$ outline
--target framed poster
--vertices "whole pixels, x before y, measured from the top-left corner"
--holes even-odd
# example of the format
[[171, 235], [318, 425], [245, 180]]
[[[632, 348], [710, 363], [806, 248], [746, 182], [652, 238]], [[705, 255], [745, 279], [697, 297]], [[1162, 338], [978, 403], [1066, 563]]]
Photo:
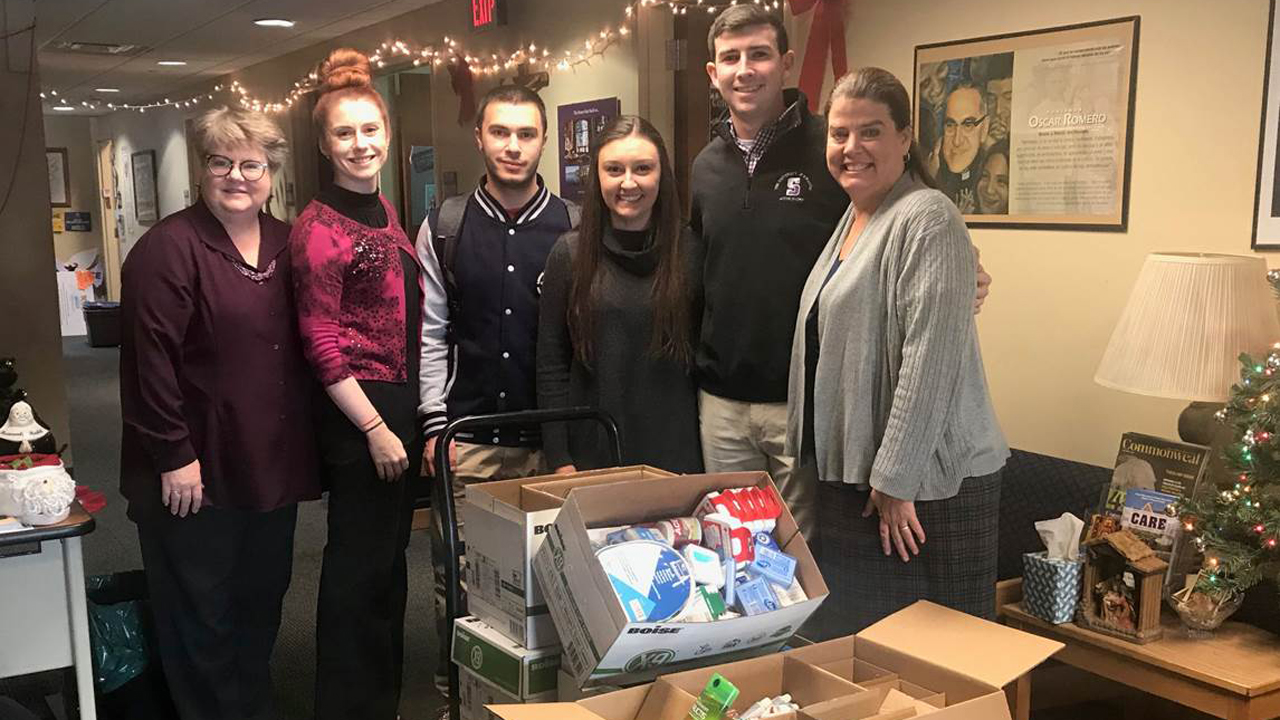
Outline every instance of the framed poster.
[[620, 115], [620, 100], [615, 97], [559, 106], [557, 115], [560, 138], [560, 196], [565, 199], [580, 202], [589, 183], [591, 169], [590, 156], [595, 139], [613, 119]]
[[1276, 184], [1280, 175], [1280, 159], [1277, 155], [1277, 135], [1280, 129], [1280, 72], [1276, 66], [1280, 59], [1276, 44], [1279, 39], [1275, 31], [1276, 15], [1276, 1], [1271, 0], [1269, 14], [1266, 59], [1263, 88], [1263, 98], [1252, 238], [1251, 247], [1256, 250], [1280, 250], [1280, 187]]
[[68, 152], [66, 148], [46, 148], [46, 155], [48, 170], [51, 207], [70, 207], [70, 183], [67, 160]]
[[1078, 25], [917, 46], [915, 50], [914, 104], [916, 140], [942, 191], [955, 202], [970, 227], [989, 227], [1125, 231], [1127, 223], [1139, 30], [1139, 18], [1135, 16]]
[[155, 150], [132, 152], [131, 159], [132, 178], [136, 221], [140, 223], [151, 224], [158, 220], [158, 197], [155, 161]]

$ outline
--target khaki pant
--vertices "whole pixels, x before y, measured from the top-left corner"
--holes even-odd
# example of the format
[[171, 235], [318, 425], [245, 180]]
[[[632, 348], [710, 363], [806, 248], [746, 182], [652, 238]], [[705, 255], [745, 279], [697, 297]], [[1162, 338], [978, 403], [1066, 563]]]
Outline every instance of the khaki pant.
[[807, 541], [816, 542], [816, 516], [815, 501], [817, 482], [813, 467], [797, 468], [797, 459], [784, 453], [787, 428], [788, 411], [785, 403], [750, 403], [723, 398], [699, 390], [700, 437], [706, 472], [768, 471]]
[[[465, 498], [466, 486], [471, 483], [528, 477], [545, 471], [542, 453], [538, 448], [500, 446], [457, 442], [457, 458], [452, 476], [459, 543], [464, 541], [461, 507]], [[445, 596], [446, 592], [445, 561], [447, 553], [442, 532], [443, 526], [438, 507], [433, 503], [431, 537], [432, 564], [435, 580], [436, 614], [440, 653], [435, 674], [436, 685], [442, 694], [446, 694], [452, 629], [446, 615]], [[460, 580], [465, 578], [465, 554], [459, 558]]]

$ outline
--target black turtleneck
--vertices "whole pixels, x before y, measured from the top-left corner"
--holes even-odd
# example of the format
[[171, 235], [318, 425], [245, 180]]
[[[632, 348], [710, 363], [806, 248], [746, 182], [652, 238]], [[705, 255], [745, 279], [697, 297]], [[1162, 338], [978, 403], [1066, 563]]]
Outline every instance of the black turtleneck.
[[387, 227], [389, 221], [378, 191], [371, 193], [361, 193], [349, 190], [338, 185], [334, 184], [320, 192], [317, 199], [346, 217], [369, 227], [379, 229]]

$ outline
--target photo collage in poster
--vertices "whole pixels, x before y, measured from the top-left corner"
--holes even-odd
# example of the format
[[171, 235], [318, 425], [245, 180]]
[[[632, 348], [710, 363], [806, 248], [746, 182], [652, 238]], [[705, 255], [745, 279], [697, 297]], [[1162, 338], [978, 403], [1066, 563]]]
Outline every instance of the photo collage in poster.
[[560, 196], [565, 199], [580, 203], [588, 185], [591, 171], [590, 154], [596, 138], [612, 120], [620, 115], [620, 102], [617, 97], [559, 106], [557, 116], [560, 147]]
[[917, 48], [915, 100], [917, 141], [941, 190], [952, 199], [971, 225], [1055, 225], [1119, 227], [1125, 218], [1133, 43], [1115, 34], [1066, 30]]

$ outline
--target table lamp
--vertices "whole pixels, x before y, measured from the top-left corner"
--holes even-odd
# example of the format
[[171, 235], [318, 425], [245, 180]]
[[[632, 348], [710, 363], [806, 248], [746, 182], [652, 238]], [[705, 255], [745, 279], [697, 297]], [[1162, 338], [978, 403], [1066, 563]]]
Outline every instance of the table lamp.
[[1095, 375], [1097, 384], [1131, 393], [1193, 401], [1179, 418], [1179, 433], [1183, 441], [1209, 445], [1220, 424], [1213, 422], [1213, 414], [1229, 399], [1231, 386], [1239, 380], [1239, 354], [1246, 352], [1258, 357], [1280, 339], [1276, 299], [1266, 279], [1267, 266], [1261, 257], [1192, 253], [1149, 253]]

